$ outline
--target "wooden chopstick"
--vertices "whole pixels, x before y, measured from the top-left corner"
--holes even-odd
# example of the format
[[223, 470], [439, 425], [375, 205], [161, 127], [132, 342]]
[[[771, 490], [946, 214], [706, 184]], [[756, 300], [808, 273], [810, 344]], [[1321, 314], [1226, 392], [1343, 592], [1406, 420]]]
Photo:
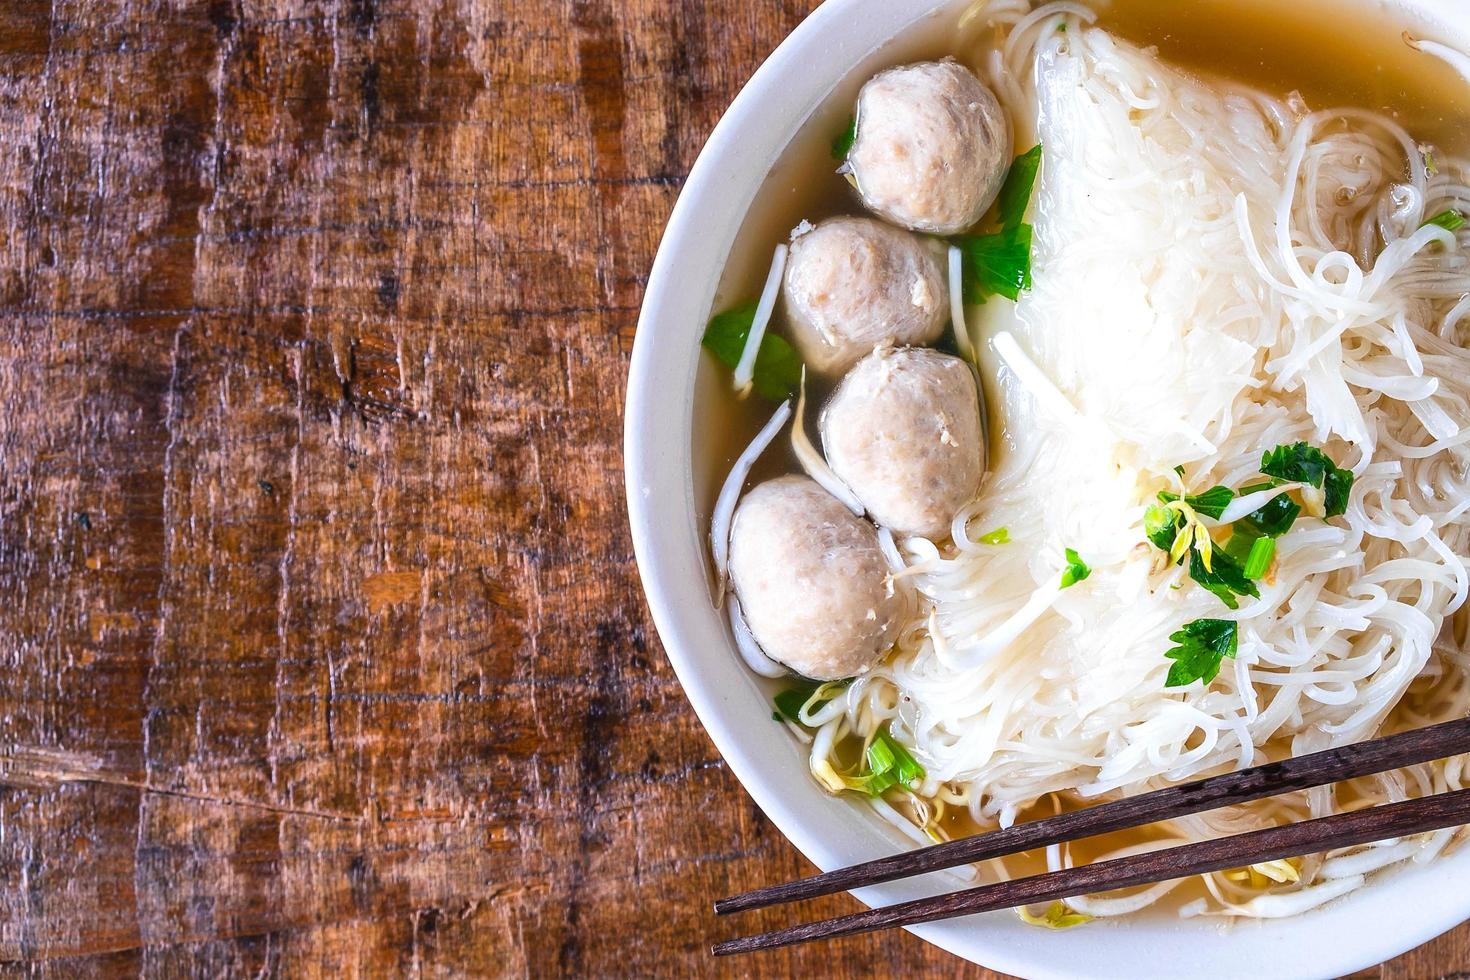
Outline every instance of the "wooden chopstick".
[[985, 885], [955, 893], [927, 898], [719, 943], [712, 948], [716, 956], [731, 955], [1049, 901], [1197, 875], [1447, 828], [1470, 822], [1470, 789], [1452, 792], [1340, 814], [1019, 879]]
[[1460, 719], [1356, 744], [1344, 746], [1218, 776], [1003, 829], [909, 851], [798, 880], [765, 887], [715, 902], [716, 913], [724, 914], [821, 896], [1169, 819], [1470, 752], [1470, 719]]

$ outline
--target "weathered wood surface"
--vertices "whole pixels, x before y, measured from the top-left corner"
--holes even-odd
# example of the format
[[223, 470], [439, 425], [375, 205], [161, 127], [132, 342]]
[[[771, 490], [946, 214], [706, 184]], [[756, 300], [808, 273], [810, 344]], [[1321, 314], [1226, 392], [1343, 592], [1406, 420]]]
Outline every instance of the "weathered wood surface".
[[[8, 0], [0, 5], [0, 773], [0, 972], [29, 976], [652, 975], [711, 973], [709, 898], [807, 870], [726, 771], [680, 692], [642, 606], [621, 498], [620, 402], [639, 300], [662, 224], [705, 133], [757, 64], [809, 9], [809, 1], [214, 0]], [[780, 975], [983, 975], [903, 934], [719, 965], [719, 971]], [[1380, 971], [1390, 977], [1444, 976], [1470, 967], [1470, 932], [1462, 931]], [[845, 897], [817, 904], [814, 913], [852, 909]]]

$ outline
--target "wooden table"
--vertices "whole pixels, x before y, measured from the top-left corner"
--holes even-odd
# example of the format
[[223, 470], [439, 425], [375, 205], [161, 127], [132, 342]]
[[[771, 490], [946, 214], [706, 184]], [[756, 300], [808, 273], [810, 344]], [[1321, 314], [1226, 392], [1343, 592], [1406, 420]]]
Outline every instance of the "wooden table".
[[[808, 1], [320, 0], [8, 0], [0, 6], [0, 772], [0, 955], [19, 976], [657, 975], [710, 973], [711, 897], [807, 870], [727, 772], [682, 695], [646, 617], [623, 512], [620, 405], [638, 305], [661, 227], [704, 135], [756, 65], [808, 11]], [[722, 966], [768, 975], [984, 975], [902, 933]], [[1428, 978], [1470, 968], [1470, 930], [1462, 930], [1373, 975]], [[852, 909], [843, 897], [813, 911]]]

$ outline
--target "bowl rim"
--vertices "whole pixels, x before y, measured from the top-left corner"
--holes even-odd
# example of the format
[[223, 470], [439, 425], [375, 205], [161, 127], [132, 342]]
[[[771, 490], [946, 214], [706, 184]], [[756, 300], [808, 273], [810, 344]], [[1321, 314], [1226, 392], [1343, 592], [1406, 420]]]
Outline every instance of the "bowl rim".
[[[625, 485], [635, 554], [650, 611], [674, 671], [710, 738], [750, 796], [787, 839], [823, 871], [890, 852], [907, 841], [852, 804], [825, 796], [793, 753], [773, 749], [772, 736], [790, 744], [789, 735], [745, 730], [765, 713], [749, 699], [759, 689], [739, 665], [720, 616], [708, 604], [702, 530], [695, 519], [691, 416], [699, 354], [698, 327], [708, 314], [720, 273], [746, 214], [774, 162], [806, 120], [858, 63], [927, 18], [962, 9], [968, 0], [927, 0], [903, 5], [878, 0], [825, 0], [779, 45], [747, 82], [718, 122], [690, 172], [672, 211], [649, 278], [634, 340], [624, 410]], [[1014, 975], [1033, 978], [1079, 976], [1074, 964], [1085, 963], [1087, 977], [1169, 975], [1185, 968], [1198, 977], [1264, 971], [1273, 977], [1338, 977], [1394, 958], [1470, 918], [1470, 893], [1456, 886], [1456, 872], [1470, 872], [1470, 846], [1421, 867], [1397, 871], [1346, 898], [1292, 919], [1219, 926], [1215, 920], [1180, 922], [1121, 920], [1082, 930], [1044, 933], [1046, 941], [1013, 917], [975, 916], [910, 928], [918, 936], [964, 959]], [[1456, 9], [1455, 0], [1391, 0], [1392, 11], [1407, 24], [1458, 38], [1470, 36], [1470, 8]], [[899, 881], [856, 892], [866, 905], [886, 905], [954, 887], [949, 881]], [[1138, 939], [1153, 939], [1147, 967], [1137, 958]]]

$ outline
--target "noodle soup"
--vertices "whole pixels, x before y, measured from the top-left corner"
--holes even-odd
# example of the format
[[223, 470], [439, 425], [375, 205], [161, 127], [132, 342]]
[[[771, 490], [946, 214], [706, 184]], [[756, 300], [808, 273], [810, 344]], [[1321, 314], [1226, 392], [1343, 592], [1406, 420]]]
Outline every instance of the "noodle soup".
[[[728, 366], [707, 357], [698, 386], [700, 493], [713, 526], [716, 587], [753, 669], [768, 675], [779, 718], [808, 747], [813, 775], [827, 790], [858, 795], [918, 841], [945, 839], [1214, 773], [1464, 715], [1470, 705], [1464, 653], [1470, 393], [1462, 345], [1470, 275], [1460, 228], [1470, 204], [1461, 144], [1468, 87], [1449, 62], [1407, 44], [1385, 21], [1314, 17], [1309, 3], [1282, 29], [1279, 12], [1256, 0], [1035, 5], [995, 0], [884, 53], [895, 66], [954, 58], [994, 93], [1009, 125], [1006, 188], [1032, 146], [1041, 162], [1024, 206], [1026, 278], [1013, 297], [985, 289], [983, 261], [1015, 256], [1019, 224], [998, 205], [960, 232], [910, 232], [959, 292], [940, 335], [913, 344], [974, 365], [986, 435], [963, 449], [984, 460], [985, 477], [942, 528], [912, 533], [880, 503], [873, 476], [833, 455], [832, 407], [862, 364], [809, 374], [793, 421], [771, 416], [782, 398], [736, 397]], [[876, 210], [849, 148], [834, 156], [863, 79], [855, 79], [787, 150], [742, 230], [712, 312], [751, 303], [741, 360], [761, 364], [760, 306], [768, 307], [770, 335], [794, 341], [791, 262], [806, 236], [845, 215], [903, 224]], [[1358, 888], [1378, 868], [1431, 858], [1453, 842], [1447, 834], [1250, 868], [1027, 912], [1030, 922], [1059, 927], [1163, 905], [1180, 914], [1274, 917], [1308, 909]], [[977, 868], [982, 877], [1009, 876], [1461, 787], [1462, 760], [1229, 809]], [[764, 607], [793, 564], [815, 559], [802, 542], [841, 523], [843, 556], [880, 554], [889, 566], [881, 587]], [[742, 582], [737, 522], [751, 489], [803, 472], [841, 507], [816, 522], [798, 507], [789, 530], [749, 539]], [[848, 623], [855, 636], [778, 637], [813, 609], [828, 614], [802, 629]]]

